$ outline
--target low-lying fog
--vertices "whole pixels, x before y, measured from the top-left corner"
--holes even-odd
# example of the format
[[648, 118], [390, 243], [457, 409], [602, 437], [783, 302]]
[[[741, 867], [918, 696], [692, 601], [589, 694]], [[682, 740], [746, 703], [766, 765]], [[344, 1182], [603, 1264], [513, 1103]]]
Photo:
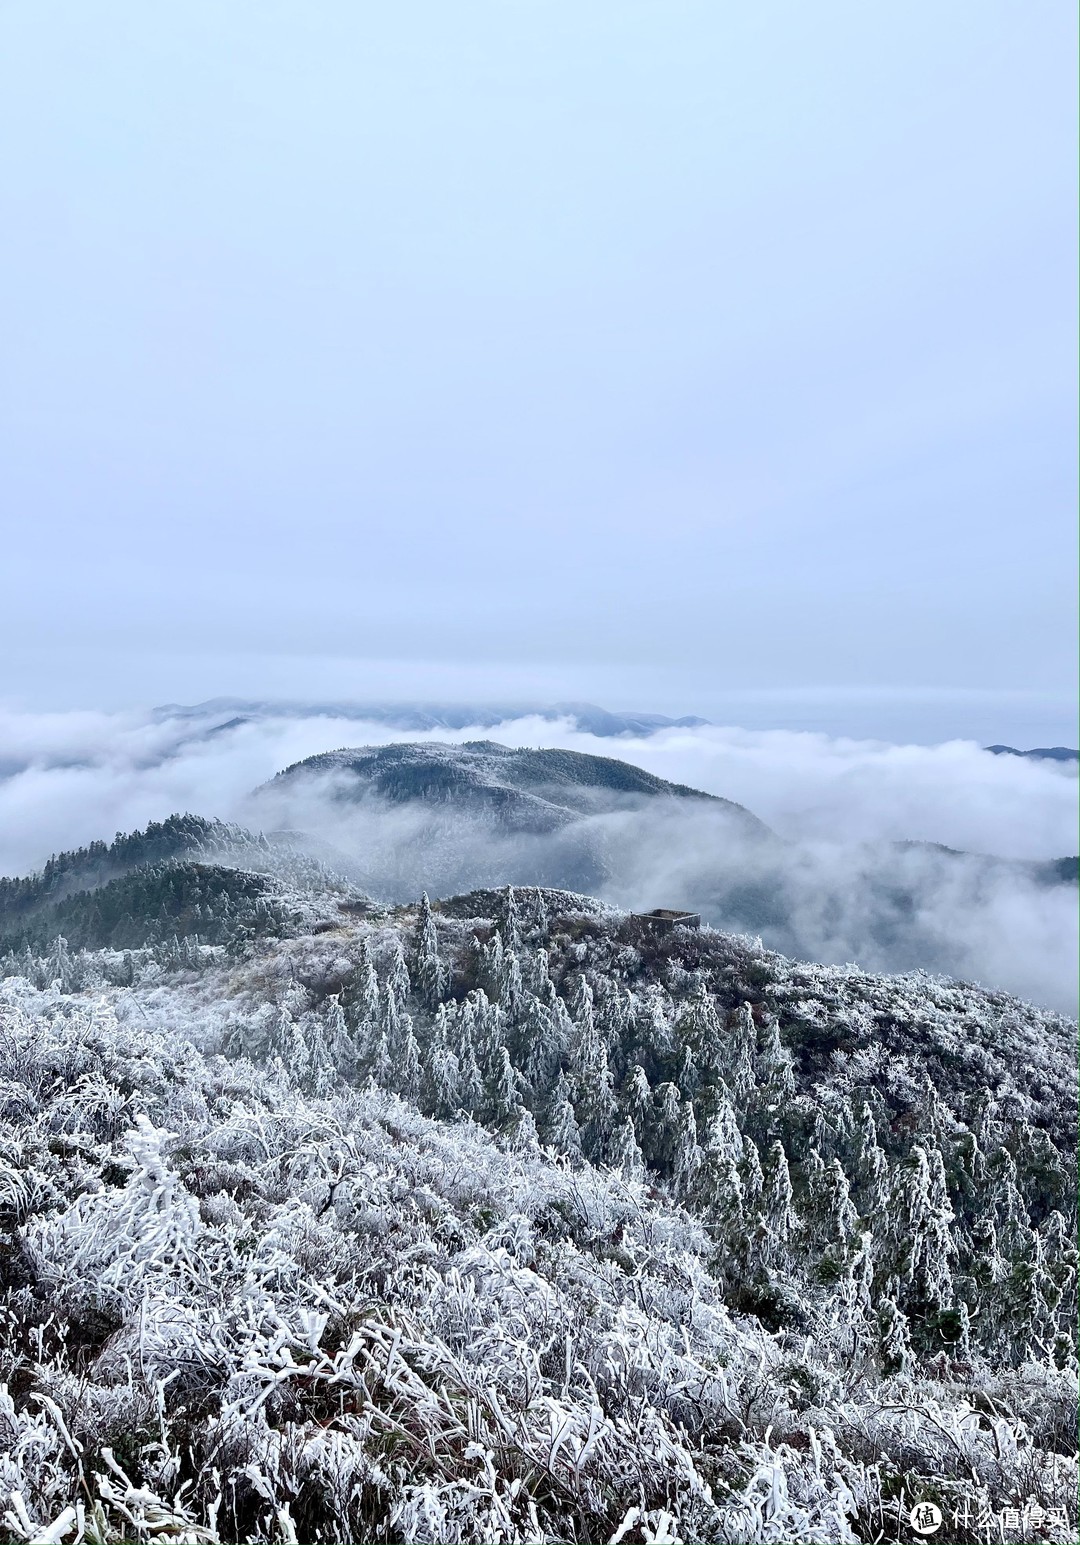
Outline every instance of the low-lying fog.
[[[664, 730], [645, 738], [600, 738], [580, 732], [572, 722], [523, 717], [492, 727], [417, 733], [350, 719], [271, 716], [240, 723], [141, 714], [0, 714], [0, 871], [19, 874], [39, 867], [48, 854], [185, 810], [273, 829], [302, 829], [321, 839], [372, 894], [401, 899], [426, 889], [433, 895], [506, 881], [573, 884], [628, 907], [689, 906], [720, 925], [758, 933], [774, 948], [827, 961], [855, 960], [874, 969], [924, 968], [966, 977], [1069, 1012], [1076, 1010], [1077, 887], [1044, 883], [1037, 870], [889, 843], [930, 843], [1018, 862], [1056, 859], [1077, 852], [1075, 767], [989, 754], [968, 741], [927, 748], [710, 726]], [[717, 808], [691, 801], [628, 801], [546, 837], [503, 833], [485, 819], [439, 807], [341, 803], [323, 782], [253, 801], [251, 792], [281, 768], [316, 752], [347, 745], [491, 739], [513, 746], [556, 746], [624, 760], [744, 805], [773, 829], [778, 841], [757, 841]]]

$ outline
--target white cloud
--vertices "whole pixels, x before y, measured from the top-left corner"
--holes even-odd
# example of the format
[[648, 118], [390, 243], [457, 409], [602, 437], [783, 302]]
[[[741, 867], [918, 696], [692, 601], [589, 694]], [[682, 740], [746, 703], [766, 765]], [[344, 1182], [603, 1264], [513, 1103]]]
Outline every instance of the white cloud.
[[[571, 721], [526, 716], [496, 726], [417, 732], [341, 717], [267, 716], [219, 730], [218, 720], [125, 713], [0, 713], [0, 872], [25, 874], [51, 854], [180, 811], [253, 821], [249, 792], [286, 765], [332, 747], [400, 741], [496, 739], [510, 745], [555, 746], [617, 758], [745, 805], [786, 840], [780, 851], [755, 849], [714, 813], [685, 806], [679, 813], [632, 810], [593, 819], [591, 836], [604, 847], [609, 873], [596, 886], [621, 905], [700, 904], [734, 926], [745, 916], [775, 913], [776, 921], [759, 929], [776, 946], [829, 960], [855, 959], [879, 970], [926, 965], [1068, 1009], [1076, 1004], [1076, 890], [1041, 886], [1015, 868], [949, 863], [927, 850], [891, 851], [881, 845], [911, 839], [1014, 860], [1058, 858], [1077, 851], [1075, 771], [1058, 765], [990, 755], [973, 743], [956, 741], [933, 747], [835, 739], [816, 734], [715, 727], [664, 730], [651, 737], [607, 739], [581, 733]], [[480, 826], [377, 807], [343, 815], [308, 801], [303, 809], [262, 811], [264, 823], [305, 823], [352, 856], [374, 883], [396, 893], [545, 876], [566, 859], [550, 842], [494, 839]], [[893, 916], [889, 884], [914, 899]]]

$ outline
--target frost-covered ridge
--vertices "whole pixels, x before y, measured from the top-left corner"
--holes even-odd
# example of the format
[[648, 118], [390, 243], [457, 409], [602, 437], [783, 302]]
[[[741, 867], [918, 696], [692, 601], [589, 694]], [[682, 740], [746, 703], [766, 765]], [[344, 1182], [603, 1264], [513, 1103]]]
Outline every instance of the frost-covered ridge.
[[[27, 951], [26, 973], [0, 983], [0, 1382], [0, 1531], [19, 1540], [420, 1541], [911, 1541], [906, 1507], [919, 1495], [971, 1515], [1033, 1497], [1068, 1514], [1042, 1538], [1075, 1539], [1075, 1030], [1065, 1019], [958, 983], [798, 964], [712, 929], [656, 935], [610, 907], [564, 891], [498, 891], [315, 922], [317, 933], [208, 946], [190, 938], [126, 952]], [[949, 1541], [985, 1538], [958, 1526]]]
[[587, 813], [616, 808], [625, 800], [662, 797], [706, 802], [732, 815], [749, 834], [767, 836], [767, 828], [740, 805], [661, 778], [621, 760], [559, 749], [511, 748], [490, 740], [462, 744], [410, 743], [340, 749], [312, 756], [283, 770], [263, 790], [271, 796], [307, 780], [328, 780], [340, 798], [355, 799], [369, 793], [397, 803], [416, 800], [486, 808], [517, 829], [551, 831]]

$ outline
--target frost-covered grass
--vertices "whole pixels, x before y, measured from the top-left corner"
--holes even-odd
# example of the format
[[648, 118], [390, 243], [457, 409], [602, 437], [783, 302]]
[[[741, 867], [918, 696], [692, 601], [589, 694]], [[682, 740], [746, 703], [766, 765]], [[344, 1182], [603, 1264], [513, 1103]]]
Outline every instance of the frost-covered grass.
[[[1041, 1537], [1075, 1539], [1075, 1361], [1053, 1328], [1071, 1285], [1066, 1171], [1042, 1139], [1041, 1083], [1059, 1088], [1061, 1023], [958, 987], [791, 966], [735, 940], [640, 949], [609, 914], [549, 896], [533, 916], [437, 917], [422, 909], [312, 938], [274, 941], [239, 962], [210, 953], [200, 969], [169, 973], [142, 961], [143, 981], [66, 993], [13, 978], [0, 984], [0, 1531], [6, 1540], [359, 1542], [833, 1542], [913, 1539], [905, 1512], [915, 1496], [977, 1512], [1030, 1498], [1068, 1510], [1069, 1527]], [[963, 1079], [964, 1048], [997, 1077], [997, 1104]], [[1011, 1275], [985, 1287], [968, 1276], [980, 1261]], [[1026, 1038], [1033, 1051], [1025, 1067], [1006, 1067]]]

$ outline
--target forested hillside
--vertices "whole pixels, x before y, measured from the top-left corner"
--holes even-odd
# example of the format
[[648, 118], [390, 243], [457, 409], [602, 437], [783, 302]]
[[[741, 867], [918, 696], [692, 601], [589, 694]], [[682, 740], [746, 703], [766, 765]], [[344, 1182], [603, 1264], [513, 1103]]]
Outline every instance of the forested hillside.
[[[911, 1539], [911, 1500], [935, 1500], [955, 1541], [987, 1539], [978, 1514], [1033, 1498], [1049, 1513], [1041, 1538], [1075, 1538], [1075, 1039], [1070, 1023], [1004, 996], [941, 980], [802, 965], [712, 929], [661, 931], [566, 891], [502, 891], [330, 919], [226, 950], [205, 944], [33, 956], [3, 987], [3, 1277], [8, 1325], [0, 1480], [10, 1538], [337, 1541], [859, 1541]], [[51, 974], [62, 955], [78, 978]]]
[[[24, 968], [32, 980], [46, 969], [28, 963], [36, 950], [47, 955], [59, 936], [69, 948], [127, 950], [172, 942], [242, 945], [254, 938], [278, 935], [336, 912], [336, 902], [358, 899], [362, 894], [285, 834], [270, 838], [235, 825], [190, 815], [176, 815], [139, 831], [52, 857], [38, 875], [0, 879], [0, 975]], [[62, 976], [64, 984], [80, 985], [77, 969], [69, 964]]]

